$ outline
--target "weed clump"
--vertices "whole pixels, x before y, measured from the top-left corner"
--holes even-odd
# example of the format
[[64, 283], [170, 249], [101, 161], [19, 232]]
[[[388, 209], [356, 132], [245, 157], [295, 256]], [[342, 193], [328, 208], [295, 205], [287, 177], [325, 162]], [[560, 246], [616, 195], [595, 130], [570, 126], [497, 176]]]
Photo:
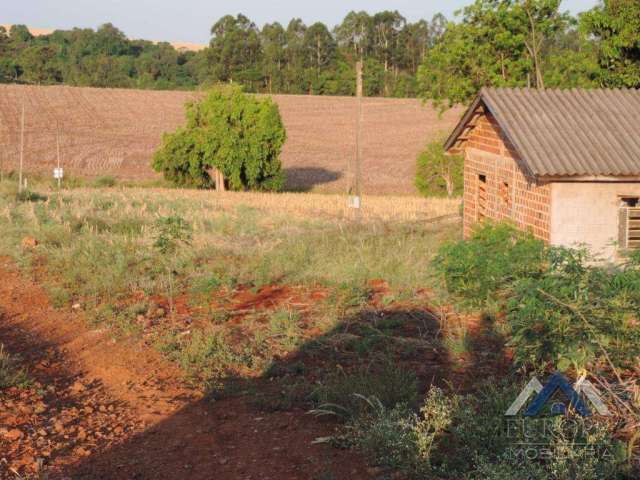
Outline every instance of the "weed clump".
[[96, 178], [93, 182], [93, 186], [99, 188], [111, 188], [116, 186], [118, 182], [116, 178], [112, 176], [101, 176]]
[[312, 397], [318, 407], [318, 411], [324, 411], [350, 419], [360, 417], [368, 412], [368, 405], [361, 398], [374, 398], [385, 410], [391, 410], [397, 405], [404, 405], [408, 408], [415, 408], [418, 403], [418, 381], [415, 373], [390, 363], [385, 362], [381, 365], [373, 365], [350, 372], [339, 370], [333, 374], [329, 374], [313, 393]]
[[0, 390], [11, 387], [26, 388], [30, 386], [32, 382], [27, 373], [24, 369], [18, 366], [16, 359], [7, 353], [4, 349], [4, 345], [0, 343]]

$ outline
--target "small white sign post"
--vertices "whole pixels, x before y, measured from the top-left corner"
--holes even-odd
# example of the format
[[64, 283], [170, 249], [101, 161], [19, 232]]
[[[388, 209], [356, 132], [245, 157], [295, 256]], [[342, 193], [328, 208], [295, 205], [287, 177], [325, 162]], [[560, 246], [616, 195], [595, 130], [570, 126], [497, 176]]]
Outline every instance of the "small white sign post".
[[59, 189], [61, 185], [61, 181], [64, 175], [64, 172], [62, 167], [55, 167], [53, 171], [53, 175], [54, 179], [56, 179], [58, 183], [58, 187]]

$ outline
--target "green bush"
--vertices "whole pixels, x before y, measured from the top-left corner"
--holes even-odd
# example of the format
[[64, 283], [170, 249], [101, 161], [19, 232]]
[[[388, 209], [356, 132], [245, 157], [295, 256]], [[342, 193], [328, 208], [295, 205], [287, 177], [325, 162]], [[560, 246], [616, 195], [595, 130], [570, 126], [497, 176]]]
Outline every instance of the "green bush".
[[421, 194], [425, 196], [434, 196], [439, 197], [446, 196], [451, 197], [461, 195], [463, 190], [463, 157], [460, 155], [447, 155], [443, 148], [444, 140], [440, 139], [430, 143], [426, 146], [425, 150], [420, 153], [417, 159], [417, 169], [415, 181], [416, 187]]
[[[389, 409], [374, 397], [357, 397], [366, 408], [365, 413], [350, 421], [347, 431], [350, 443], [358, 447], [377, 465], [402, 472], [401, 478], [420, 479], [426, 478], [484, 480], [520, 479], [549, 480], [634, 478], [626, 465], [622, 444], [614, 440], [608, 423], [593, 423], [580, 417], [535, 418], [526, 420], [526, 428], [507, 428], [504, 413], [519, 391], [513, 383], [496, 384], [489, 380], [480, 385], [476, 394], [463, 396], [446, 393], [434, 386], [430, 389], [418, 414], [401, 402]], [[523, 454], [528, 444], [545, 446], [540, 458], [532, 459]]]
[[520, 232], [510, 224], [487, 224], [475, 230], [469, 240], [450, 242], [443, 245], [432, 263], [435, 269], [442, 278], [448, 291], [475, 306], [485, 305], [493, 299], [516, 280], [537, 274], [542, 270], [545, 250], [544, 242], [536, 239], [530, 234]]
[[515, 360], [519, 364], [537, 365], [551, 363], [553, 367], [564, 371], [569, 368], [600, 367], [597, 363], [610, 359], [617, 368], [632, 367], [640, 354], [640, 330], [637, 326], [640, 309], [640, 267], [634, 256], [626, 266], [613, 268], [594, 264], [585, 250], [550, 247], [507, 224], [487, 224], [475, 231], [469, 239], [444, 245], [434, 261], [435, 268], [443, 279], [448, 291], [474, 306], [486, 307], [492, 304], [505, 308]]
[[578, 369], [601, 366], [610, 369], [611, 365], [603, 365], [607, 356], [618, 367], [632, 368], [640, 354], [640, 330], [638, 326], [638, 313], [640, 309], [640, 270], [633, 263], [616, 270], [590, 264], [585, 251], [549, 248], [546, 253], [549, 260], [547, 269], [540, 275], [522, 279], [515, 285], [508, 306], [508, 321], [512, 335], [511, 343], [517, 362], [537, 364], [551, 362], [556, 369], [565, 370], [571, 367]]
[[102, 188], [109, 188], [113, 187], [117, 185], [117, 180], [115, 177], [111, 176], [101, 176], [96, 178], [93, 182], [93, 186], [95, 187]]
[[154, 156], [153, 167], [156, 171], [163, 172], [166, 179], [179, 186], [190, 186], [202, 188], [212, 187], [213, 181], [208, 172], [213, 167], [222, 172], [230, 188], [234, 190], [252, 189], [278, 191], [284, 186], [284, 176], [279, 158], [286, 134], [277, 105], [270, 98], [259, 98], [244, 94], [239, 88], [230, 86], [215, 87], [202, 101], [187, 104], [187, 125], [170, 134], [165, 135], [161, 146]]
[[[571, 420], [561, 416], [546, 426], [547, 435], [544, 440], [545, 446], [545, 460], [527, 458], [523, 453], [507, 452], [493, 459], [476, 455], [474, 471], [467, 477], [473, 480], [508, 480], [515, 478], [538, 480], [601, 480], [628, 479], [635, 478], [624, 463], [624, 455], [619, 445], [613, 438], [605, 423], [590, 425], [580, 417]], [[514, 440], [532, 444], [531, 438], [522, 437]]]
[[419, 413], [414, 413], [404, 404], [400, 403], [391, 408], [387, 408], [376, 398], [359, 397], [361, 401], [369, 407], [369, 414], [358, 419], [352, 426], [355, 442], [373, 461], [377, 465], [397, 469], [422, 477], [431, 470], [431, 454], [441, 436], [450, 425], [460, 397], [454, 396], [447, 397], [438, 387], [432, 386]]

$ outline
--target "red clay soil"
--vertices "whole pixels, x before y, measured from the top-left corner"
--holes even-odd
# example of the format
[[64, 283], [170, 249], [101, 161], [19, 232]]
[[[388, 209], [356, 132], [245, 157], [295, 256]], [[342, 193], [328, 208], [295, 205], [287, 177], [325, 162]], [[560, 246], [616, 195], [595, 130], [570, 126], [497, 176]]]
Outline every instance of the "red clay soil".
[[181, 383], [181, 372], [137, 341], [114, 341], [109, 331], [89, 330], [80, 312], [54, 310], [40, 287], [17, 272], [9, 261], [0, 259], [0, 340], [10, 354], [19, 356], [34, 380], [32, 387], [0, 390], [0, 478], [18, 478], [16, 474], [35, 474], [41, 464], [48, 478], [127, 479], [291, 479], [334, 478], [364, 479], [372, 477], [363, 462], [351, 452], [313, 443], [313, 439], [331, 434], [335, 426], [317, 420], [301, 411], [266, 413], [257, 410], [241, 397], [210, 402]]

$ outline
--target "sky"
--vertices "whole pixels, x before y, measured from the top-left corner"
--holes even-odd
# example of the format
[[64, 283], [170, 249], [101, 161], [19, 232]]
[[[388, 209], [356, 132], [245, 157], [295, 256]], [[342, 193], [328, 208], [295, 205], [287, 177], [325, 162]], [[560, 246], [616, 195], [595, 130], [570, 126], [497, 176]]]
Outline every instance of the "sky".
[[[299, 17], [309, 25], [319, 20], [332, 27], [341, 21], [350, 10], [365, 10], [371, 13], [383, 10], [397, 10], [411, 22], [421, 18], [429, 19], [436, 13], [440, 12], [453, 19], [453, 12], [470, 3], [474, 0], [435, 1], [431, 0], [323, 0], [319, 1], [291, 0], [18, 0], [1, 0], [0, 24], [25, 24], [33, 27], [67, 29], [74, 27], [94, 28], [109, 21], [131, 38], [168, 41], [181, 41], [208, 44], [210, 27], [223, 15], [243, 13], [261, 27], [264, 23], [276, 21], [286, 24], [291, 18]], [[592, 8], [599, 0], [563, 0], [562, 8], [575, 14]]]

